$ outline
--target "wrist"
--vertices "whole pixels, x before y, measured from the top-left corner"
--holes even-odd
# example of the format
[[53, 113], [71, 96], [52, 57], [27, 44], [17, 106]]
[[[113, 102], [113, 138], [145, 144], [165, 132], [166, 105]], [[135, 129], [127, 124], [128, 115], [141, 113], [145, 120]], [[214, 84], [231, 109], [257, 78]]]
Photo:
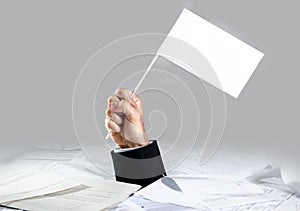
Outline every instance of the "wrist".
[[123, 148], [132, 148], [146, 146], [149, 144], [150, 144], [150, 142], [147, 137], [145, 133], [144, 136], [144, 137], [139, 140], [131, 141], [130, 139], [127, 143], [126, 146], [120, 147]]
[[147, 137], [146, 133], [144, 133], [144, 136], [142, 140], [138, 142], [138, 145], [141, 146], [145, 146], [149, 144], [150, 143]]

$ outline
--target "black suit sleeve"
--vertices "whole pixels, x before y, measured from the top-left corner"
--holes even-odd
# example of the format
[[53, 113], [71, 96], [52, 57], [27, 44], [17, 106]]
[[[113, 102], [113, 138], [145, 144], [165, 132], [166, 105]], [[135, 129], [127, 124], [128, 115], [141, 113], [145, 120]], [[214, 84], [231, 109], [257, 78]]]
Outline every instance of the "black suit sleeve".
[[115, 176], [117, 181], [135, 184], [138, 184], [144, 187], [158, 179], [166, 175], [164, 167], [158, 146], [156, 141], [153, 141], [152, 143], [146, 146], [134, 149], [128, 151], [118, 152], [111, 151], [112, 158], [115, 172]]

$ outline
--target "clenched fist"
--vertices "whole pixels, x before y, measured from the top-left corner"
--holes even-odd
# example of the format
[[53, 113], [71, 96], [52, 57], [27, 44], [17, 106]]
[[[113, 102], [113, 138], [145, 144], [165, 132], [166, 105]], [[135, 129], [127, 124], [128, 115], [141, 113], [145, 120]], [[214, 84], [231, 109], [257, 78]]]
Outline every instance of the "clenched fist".
[[109, 97], [108, 102], [108, 107], [106, 113], [105, 125], [107, 129], [110, 133], [110, 137], [122, 148], [127, 148], [147, 145], [149, 142], [146, 136], [144, 126], [142, 104], [141, 99], [136, 95], [132, 96], [132, 92], [127, 89], [121, 88], [116, 90], [115, 95]]

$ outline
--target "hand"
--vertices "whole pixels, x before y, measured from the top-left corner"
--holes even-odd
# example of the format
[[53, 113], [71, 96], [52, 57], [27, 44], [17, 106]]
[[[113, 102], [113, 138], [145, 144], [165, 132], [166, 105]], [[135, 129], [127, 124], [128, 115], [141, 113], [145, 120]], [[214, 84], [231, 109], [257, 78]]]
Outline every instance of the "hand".
[[122, 88], [117, 89], [114, 96], [109, 97], [108, 102], [108, 108], [106, 112], [105, 126], [110, 133], [110, 137], [122, 148], [127, 148], [132, 147], [143, 146], [149, 144], [145, 131], [144, 126], [142, 104], [141, 99], [136, 95], [131, 97], [132, 93], [130, 90]]

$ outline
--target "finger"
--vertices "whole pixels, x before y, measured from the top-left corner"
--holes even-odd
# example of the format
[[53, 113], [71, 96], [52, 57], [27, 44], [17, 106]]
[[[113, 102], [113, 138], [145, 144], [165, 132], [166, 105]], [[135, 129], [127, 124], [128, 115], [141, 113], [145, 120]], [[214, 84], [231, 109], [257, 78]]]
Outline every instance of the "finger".
[[115, 102], [111, 104], [111, 108], [112, 112], [119, 114], [124, 114], [127, 119], [131, 122], [135, 120], [133, 119], [139, 120], [139, 115], [140, 113], [126, 100], [122, 100], [119, 102]]
[[120, 115], [122, 114], [126, 114], [125, 115], [131, 112], [132, 110], [131, 106], [129, 102], [125, 100], [121, 100], [120, 102], [114, 102], [112, 103], [110, 108], [113, 113], [116, 113]]
[[[139, 111], [141, 107], [142, 109], [141, 103], [141, 99], [136, 95], [131, 95], [134, 93], [130, 90], [125, 88], [120, 88], [116, 90], [115, 93], [120, 99], [127, 99], [131, 105], [137, 108], [138, 107], [139, 107], [138, 109]], [[139, 106], [136, 104], [139, 103]]]
[[128, 89], [124, 88], [118, 88], [115, 92], [116, 96], [117, 96], [122, 99], [129, 99], [131, 97], [132, 93], [132, 91]]
[[108, 103], [109, 104], [113, 102], [117, 102], [121, 100], [115, 95], [111, 96], [110, 96], [107, 101]]
[[134, 95], [132, 98], [132, 100], [136, 106], [135, 107], [140, 113], [141, 114], [143, 115], [142, 105], [142, 101], [140, 97], [138, 95]]
[[120, 101], [118, 97], [115, 95], [111, 96], [110, 96], [107, 101], [108, 105], [108, 109], [110, 109], [110, 107], [111, 103]]
[[[122, 118], [122, 115], [124, 114], [117, 115], [119, 114], [113, 113], [112, 112], [110, 108], [108, 110], [107, 108], [105, 112], [106, 114], [106, 118], [111, 119], [117, 123], [118, 124], [122, 124], [122, 122], [123, 122]], [[120, 121], [121, 121], [122, 121], [121, 123]]]
[[106, 112], [106, 117], [107, 117], [111, 118], [111, 109], [107, 108], [109, 109], [106, 109], [105, 114]]
[[119, 116], [119, 115], [115, 113], [111, 113], [111, 119], [116, 123], [120, 125], [123, 123], [123, 118]]
[[105, 121], [105, 125], [107, 130], [109, 131], [112, 130], [110, 131], [115, 132], [117, 133], [121, 131], [121, 129], [119, 125], [110, 119], [106, 118]]
[[106, 109], [106, 117], [110, 117], [111, 119], [111, 108], [110, 110], [111, 103], [115, 102], [119, 102], [120, 101], [118, 97], [114, 95], [112, 96], [110, 96], [107, 101], [108, 103], [108, 109]]

